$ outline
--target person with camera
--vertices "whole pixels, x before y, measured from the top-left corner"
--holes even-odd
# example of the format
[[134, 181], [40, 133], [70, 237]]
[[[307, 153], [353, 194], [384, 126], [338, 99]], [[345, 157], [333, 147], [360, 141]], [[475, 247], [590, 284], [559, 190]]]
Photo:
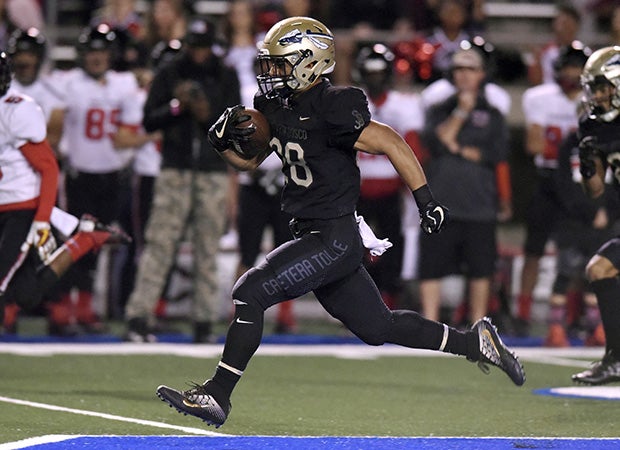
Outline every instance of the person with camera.
[[156, 183], [151, 214], [145, 233], [145, 247], [140, 259], [134, 289], [126, 306], [125, 317], [128, 327], [125, 339], [137, 342], [155, 341], [152, 331], [155, 305], [163, 292], [169, 271], [173, 267], [178, 246], [188, 231], [191, 238], [195, 271], [194, 278], [194, 300], [192, 314], [194, 330], [194, 342], [213, 341], [212, 326], [218, 315], [218, 285], [216, 260], [219, 239], [224, 230], [226, 200], [228, 180], [226, 165], [208, 143], [206, 130], [216, 121], [218, 112], [230, 105], [239, 103], [239, 82], [234, 69], [228, 68], [212, 50], [215, 38], [215, 26], [205, 19], [198, 17], [189, 20], [182, 50], [171, 60], [160, 68], [154, 78], [144, 108], [144, 128], [149, 132], [162, 130], [162, 167]]

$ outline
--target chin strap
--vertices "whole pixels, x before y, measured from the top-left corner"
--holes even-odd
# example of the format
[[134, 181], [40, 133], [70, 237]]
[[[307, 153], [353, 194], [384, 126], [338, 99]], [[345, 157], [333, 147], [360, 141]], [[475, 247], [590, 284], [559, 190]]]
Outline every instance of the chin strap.
[[372, 256], [380, 256], [393, 245], [387, 238], [383, 239], [378, 239], [372, 230], [365, 221], [363, 217], [355, 213], [356, 221], [358, 225], [358, 228], [364, 247], [367, 248]]

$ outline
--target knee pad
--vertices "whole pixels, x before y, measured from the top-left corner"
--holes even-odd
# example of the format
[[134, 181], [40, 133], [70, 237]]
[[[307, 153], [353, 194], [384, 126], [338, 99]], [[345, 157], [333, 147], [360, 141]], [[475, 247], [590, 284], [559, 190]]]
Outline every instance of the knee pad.
[[258, 277], [256, 273], [256, 269], [252, 268], [238, 279], [233, 287], [232, 294], [232, 298], [235, 306], [239, 306], [237, 302], [242, 302], [248, 305], [258, 308], [263, 311], [269, 306], [264, 298], [262, 298]]

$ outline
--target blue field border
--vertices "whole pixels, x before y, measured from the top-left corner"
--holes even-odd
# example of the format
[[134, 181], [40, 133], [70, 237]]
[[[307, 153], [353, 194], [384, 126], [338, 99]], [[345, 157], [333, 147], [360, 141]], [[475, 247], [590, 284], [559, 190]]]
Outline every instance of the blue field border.
[[73, 448], [95, 448], [105, 450], [120, 449], [144, 450], [181, 448], [186, 449], [229, 449], [240, 450], [244, 449], [261, 450], [286, 449], [291, 450], [391, 450], [410, 449], [441, 450], [461, 450], [488, 449], [499, 450], [532, 449], [593, 450], [617, 450], [620, 446], [620, 439], [614, 438], [605, 439], [597, 438], [520, 438], [516, 437], [498, 438], [480, 438], [468, 437], [464, 438], [420, 437], [308, 437], [254, 436], [206, 437], [184, 436], [81, 436], [68, 438], [59, 442], [42, 443], [25, 447], [12, 447], [19, 448], [54, 450]]
[[[0, 342], [9, 343], [99, 343], [106, 344], [123, 342], [122, 338], [116, 335], [104, 334], [99, 335], [89, 334], [72, 337], [60, 337], [41, 335], [30, 335], [0, 334]], [[311, 345], [348, 344], [355, 344], [366, 345], [361, 340], [354, 336], [282, 334], [278, 335], [264, 335], [261, 343], [268, 344]], [[543, 337], [518, 337], [502, 335], [502, 339], [508, 347], [541, 347], [543, 343]], [[192, 343], [192, 335], [177, 333], [157, 334], [158, 342], [163, 343], [174, 343], [185, 344]], [[571, 339], [571, 347], [578, 347], [583, 346], [583, 341], [579, 339]], [[218, 336], [216, 343], [223, 344], [226, 336]]]

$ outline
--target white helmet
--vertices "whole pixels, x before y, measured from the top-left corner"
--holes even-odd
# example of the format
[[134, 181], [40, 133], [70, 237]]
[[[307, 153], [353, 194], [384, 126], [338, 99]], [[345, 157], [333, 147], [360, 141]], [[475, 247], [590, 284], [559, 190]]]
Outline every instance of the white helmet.
[[304, 90], [314, 83], [321, 74], [333, 72], [335, 64], [335, 56], [334, 37], [331, 31], [319, 21], [309, 17], [291, 17], [276, 23], [267, 33], [259, 49], [258, 58], [260, 69], [257, 79], [261, 92], [269, 98], [279, 97], [286, 98], [296, 92]]
[[[608, 46], [600, 49], [596, 51], [589, 57], [584, 66], [581, 77], [581, 84], [585, 95], [583, 103], [590, 118], [607, 122], [614, 120], [620, 112], [620, 46]], [[613, 93], [609, 96], [610, 106], [609, 110], [604, 109], [595, 101], [594, 96], [596, 88], [602, 85], [608, 85], [613, 87]]]

